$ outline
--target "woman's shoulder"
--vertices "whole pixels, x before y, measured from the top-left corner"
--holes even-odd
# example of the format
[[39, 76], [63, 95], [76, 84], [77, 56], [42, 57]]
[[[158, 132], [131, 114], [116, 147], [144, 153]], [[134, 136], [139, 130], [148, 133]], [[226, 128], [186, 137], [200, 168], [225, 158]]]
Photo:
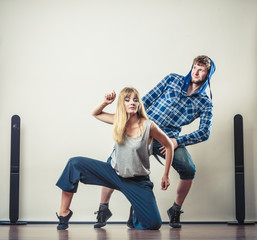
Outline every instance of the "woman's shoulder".
[[148, 119], [144, 119], [142, 120], [143, 124], [141, 125], [146, 126], [152, 126], [150, 125], [154, 122], [152, 120]]
[[148, 131], [150, 131], [154, 123], [153, 121], [149, 119], [145, 119], [144, 122], [144, 124], [143, 125], [145, 130], [148, 129], [150, 130]]

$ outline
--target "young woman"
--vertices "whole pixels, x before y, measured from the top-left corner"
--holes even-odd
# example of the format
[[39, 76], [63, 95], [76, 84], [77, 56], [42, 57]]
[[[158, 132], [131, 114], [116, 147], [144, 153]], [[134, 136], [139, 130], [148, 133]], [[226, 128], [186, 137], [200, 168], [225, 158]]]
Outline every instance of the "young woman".
[[172, 143], [169, 139], [152, 121], [148, 120], [141, 99], [137, 90], [133, 88], [124, 88], [119, 95], [117, 106], [116, 113], [112, 114], [104, 112], [104, 108], [115, 100], [116, 94], [114, 91], [105, 95], [103, 102], [94, 109], [92, 114], [98, 119], [106, 123], [113, 124], [113, 137], [115, 141], [115, 146], [113, 152], [107, 162], [100, 161], [84, 157], [75, 157], [70, 159], [56, 185], [62, 189], [62, 195], [60, 211], [58, 216], [59, 222], [57, 229], [60, 230], [67, 229], [69, 220], [72, 215], [70, 208], [73, 195], [77, 190], [79, 181], [85, 184], [99, 185], [118, 190], [124, 194], [131, 204], [133, 209], [133, 227], [140, 229], [150, 229], [155, 230], [161, 228], [161, 219], [153, 192], [153, 183], [149, 180], [150, 168], [149, 156], [151, 155], [153, 138], [159, 141], [166, 149], [166, 162], [164, 174], [161, 180], [161, 186], [164, 191], [169, 187], [169, 172], [173, 157], [174, 148]]

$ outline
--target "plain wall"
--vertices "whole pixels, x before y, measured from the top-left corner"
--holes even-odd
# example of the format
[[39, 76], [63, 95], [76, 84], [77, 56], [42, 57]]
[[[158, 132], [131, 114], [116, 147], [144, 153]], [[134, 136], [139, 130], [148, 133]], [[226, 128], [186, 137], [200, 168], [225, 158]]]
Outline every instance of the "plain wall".
[[[257, 220], [256, 164], [257, 154], [257, 127], [255, 122], [257, 115], [256, 75], [257, 57], [257, 1], [253, 0], [140, 0], [123, 1], [119, 0], [69, 0], [24, 0], [18, 1], [0, 0], [0, 163], [0, 220], [9, 220], [10, 144], [11, 117], [17, 113], [21, 118], [20, 213], [20, 220], [35, 221], [56, 221], [55, 211], [59, 211], [61, 191], [55, 185], [68, 159], [74, 156], [86, 156], [106, 161], [112, 150], [111, 126], [98, 121], [91, 116], [91, 112], [95, 105], [101, 102], [105, 93], [114, 89], [118, 93], [124, 86], [135, 86], [144, 95], [169, 73], [173, 72], [185, 75], [190, 71], [192, 61], [195, 56], [204, 54], [210, 56], [216, 64], [217, 69], [211, 81], [212, 85], [214, 112], [212, 132], [209, 141], [188, 147], [197, 168], [195, 181], [183, 207], [182, 221], [230, 221], [235, 219], [234, 180], [233, 120], [235, 114], [242, 114], [244, 121], [246, 220]], [[80, 184], [78, 192], [74, 197], [71, 208], [74, 212], [73, 221], [94, 221], [100, 198], [100, 187], [84, 185]], [[163, 221], [169, 220], [166, 211], [173, 203], [179, 175], [172, 169], [170, 175], [171, 185], [167, 191], [160, 190], [160, 183], [164, 168], [152, 158], [152, 168], [151, 179], [155, 185], [154, 190]], [[109, 221], [126, 221], [130, 205], [123, 195], [116, 191], [113, 195], [110, 206], [114, 216]], [[182, 132], [189, 132], [198, 128], [199, 120], [184, 128]], [[114, 112], [116, 103], [106, 109]]]

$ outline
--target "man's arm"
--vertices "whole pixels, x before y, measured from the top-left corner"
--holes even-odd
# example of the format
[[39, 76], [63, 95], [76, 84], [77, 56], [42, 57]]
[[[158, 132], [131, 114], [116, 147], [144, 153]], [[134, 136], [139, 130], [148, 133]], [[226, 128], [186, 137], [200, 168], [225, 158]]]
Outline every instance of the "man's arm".
[[160, 97], [166, 88], [168, 84], [173, 78], [172, 74], [170, 74], [167, 76], [161, 81], [151, 90], [142, 98], [143, 103], [144, 101], [144, 106], [146, 110]]
[[207, 107], [201, 112], [200, 116], [200, 120], [199, 129], [191, 133], [180, 136], [176, 138], [178, 145], [185, 145], [183, 146], [195, 144], [201, 142], [208, 140], [208, 139], [210, 135], [212, 123], [212, 115], [213, 117], [212, 110], [212, 103], [211, 105]]

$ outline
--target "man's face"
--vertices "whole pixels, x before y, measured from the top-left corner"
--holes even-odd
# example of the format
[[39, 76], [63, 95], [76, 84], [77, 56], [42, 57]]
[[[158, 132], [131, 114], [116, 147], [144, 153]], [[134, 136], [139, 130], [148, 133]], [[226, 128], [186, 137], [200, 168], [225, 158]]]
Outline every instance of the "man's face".
[[191, 72], [191, 82], [197, 84], [202, 84], [206, 79], [208, 72], [208, 71], [207, 67], [202, 65], [194, 64]]

